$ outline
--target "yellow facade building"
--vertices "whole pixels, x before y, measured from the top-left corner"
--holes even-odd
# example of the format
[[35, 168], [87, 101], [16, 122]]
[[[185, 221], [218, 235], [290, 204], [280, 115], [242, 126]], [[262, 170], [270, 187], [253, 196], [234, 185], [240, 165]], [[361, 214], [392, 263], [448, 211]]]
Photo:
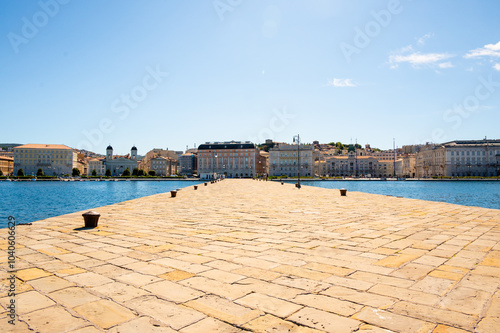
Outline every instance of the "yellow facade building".
[[13, 166], [14, 164], [13, 159], [12, 157], [4, 156], [0, 156], [0, 170], [3, 175], [7, 176], [13, 173]]
[[14, 175], [17, 175], [18, 169], [23, 169], [25, 175], [36, 175], [38, 169], [42, 169], [45, 175], [52, 176], [57, 175], [72, 174], [72, 169], [78, 167], [77, 151], [74, 149], [64, 145], [44, 144], [27, 144], [19, 146], [13, 148], [14, 154]]

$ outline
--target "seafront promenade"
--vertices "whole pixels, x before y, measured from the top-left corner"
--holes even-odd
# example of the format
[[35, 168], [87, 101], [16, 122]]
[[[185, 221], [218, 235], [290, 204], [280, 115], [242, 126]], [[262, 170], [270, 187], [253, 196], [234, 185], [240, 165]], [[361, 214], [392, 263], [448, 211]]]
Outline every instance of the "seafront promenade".
[[471, 207], [348, 191], [347, 197], [341, 197], [338, 190], [304, 186], [299, 190], [293, 184], [265, 181], [228, 179], [218, 183], [184, 188], [173, 199], [169, 192], [93, 209], [102, 214], [96, 229], [83, 229], [82, 211], [15, 227], [16, 269], [15, 326], [9, 324], [9, 272], [7, 260], [7, 229], [1, 229], [0, 288], [0, 331], [15, 332], [183, 332], [421, 332], [500, 332], [500, 210]]

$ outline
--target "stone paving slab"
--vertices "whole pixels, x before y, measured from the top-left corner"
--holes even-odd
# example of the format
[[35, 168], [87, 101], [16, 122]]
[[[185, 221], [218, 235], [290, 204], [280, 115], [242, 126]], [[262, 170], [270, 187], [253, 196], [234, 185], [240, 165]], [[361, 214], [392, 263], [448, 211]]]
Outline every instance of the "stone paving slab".
[[[7, 254], [0, 258], [0, 332], [246, 332], [496, 332], [500, 332], [500, 210], [496, 210], [353, 192], [342, 198], [338, 191], [304, 186], [299, 190], [292, 184], [251, 180], [226, 180], [194, 190], [192, 186], [180, 190], [175, 199], [166, 193], [96, 208], [101, 215], [98, 228], [83, 229], [82, 211], [16, 227], [16, 271], [7, 268]], [[15, 275], [16, 326], [8, 324], [10, 275]], [[8, 230], [2, 228], [0, 247], [6, 254]]]

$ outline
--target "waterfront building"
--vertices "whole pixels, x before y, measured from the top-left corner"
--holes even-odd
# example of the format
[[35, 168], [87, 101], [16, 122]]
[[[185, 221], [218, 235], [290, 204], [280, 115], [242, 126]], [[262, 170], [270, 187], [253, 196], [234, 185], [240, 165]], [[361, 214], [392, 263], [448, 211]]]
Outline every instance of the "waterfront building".
[[483, 177], [500, 176], [500, 140], [485, 140], [459, 140], [448, 142], [441, 144], [426, 144], [416, 155], [415, 169], [417, 177], [439, 177], [443, 176], [452, 177], [475, 176]]
[[247, 141], [229, 141], [227, 142], [209, 142], [202, 144], [198, 147], [198, 174], [201, 179], [212, 179], [222, 176], [230, 178], [244, 178], [256, 176], [257, 168], [256, 164], [260, 155], [259, 150], [254, 143]]
[[257, 156], [256, 171], [256, 175], [259, 176], [265, 177], [265, 176], [269, 175], [268, 160], [269, 162], [269, 152], [264, 151], [260, 150], [258, 155]]
[[157, 176], [167, 176], [176, 175], [178, 171], [178, 162], [174, 159], [167, 157], [161, 156], [157, 156], [157, 157], [150, 159], [150, 171], [154, 171]]
[[191, 176], [195, 173], [196, 173], [196, 167], [197, 161], [196, 154], [192, 153], [185, 153], [180, 156], [179, 161], [179, 171], [180, 175]]
[[[309, 144], [300, 144], [300, 146], [283, 143], [279, 143], [269, 150], [269, 176], [281, 176], [296, 177], [300, 169], [300, 176], [306, 177], [307, 176], [314, 176], [314, 169], [315, 153], [319, 155], [319, 151], [315, 150], [313, 145]], [[300, 156], [300, 166], [298, 165], [299, 161]]]
[[147, 174], [151, 169], [151, 159], [153, 159], [159, 157], [166, 157], [176, 161], [177, 165], [179, 163], [179, 159], [180, 155], [184, 152], [169, 150], [167, 149], [155, 148], [145, 154], [144, 158], [142, 158], [139, 168], [144, 170]]
[[416, 162], [416, 156], [417, 155], [408, 153], [409, 154], [404, 154], [402, 157], [402, 174], [401, 172], [402, 177], [405, 177], [412, 178], [416, 176], [416, 170], [415, 166]]
[[12, 174], [14, 169], [14, 158], [9, 156], [4, 156], [0, 155], [0, 171], [1, 169], [3, 175], [7, 176]]
[[[402, 172], [402, 161], [401, 159], [394, 161], [394, 156], [392, 151], [392, 160], [388, 158], [388, 156], [381, 154], [374, 156], [365, 150], [350, 145], [348, 151], [347, 156], [341, 155], [327, 156], [325, 159], [325, 164], [322, 171], [328, 176], [335, 177], [358, 177], [379, 178], [383, 178], [396, 176], [400, 176]], [[396, 169], [396, 175], [394, 172]]]
[[387, 160], [394, 161], [395, 157], [396, 157], [397, 160], [398, 151], [395, 152], [394, 150], [387, 150], [383, 151], [376, 151], [370, 152], [366, 155], [372, 156], [378, 160]]
[[332, 177], [387, 177], [387, 169], [380, 165], [379, 162], [376, 158], [368, 156], [363, 156], [355, 157], [354, 153], [351, 153], [347, 156], [331, 156], [326, 158], [325, 166], [326, 170], [324, 171], [328, 176]]
[[315, 176], [322, 177], [328, 176], [327, 175], [327, 167], [326, 156], [322, 156], [322, 157], [315, 161], [314, 164], [314, 172]]
[[80, 171], [80, 175], [87, 175], [88, 171], [88, 159], [83, 152], [78, 152], [77, 155], [77, 164], [76, 168]]
[[17, 175], [18, 170], [22, 168], [26, 175], [36, 175], [38, 169], [42, 169], [45, 174], [50, 176], [57, 175], [72, 174], [72, 169], [78, 167], [77, 150], [64, 145], [44, 144], [26, 144], [14, 148], [14, 175]]
[[123, 156], [117, 155], [113, 156], [113, 148], [109, 145], [106, 150], [106, 156], [105, 160], [106, 170], [109, 169], [112, 176], [121, 176], [126, 169], [128, 168], [132, 174], [134, 168], [138, 168], [137, 149], [134, 145], [131, 149], [131, 153]]
[[98, 176], [103, 176], [105, 175], [106, 167], [106, 159], [104, 158], [92, 158], [88, 160], [88, 175], [92, 175], [92, 173], [95, 169], [97, 177]]

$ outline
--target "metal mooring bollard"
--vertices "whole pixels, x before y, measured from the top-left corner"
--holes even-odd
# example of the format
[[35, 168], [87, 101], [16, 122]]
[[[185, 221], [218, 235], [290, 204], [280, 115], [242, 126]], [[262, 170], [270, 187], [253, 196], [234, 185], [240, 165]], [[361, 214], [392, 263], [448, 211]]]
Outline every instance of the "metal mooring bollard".
[[347, 190], [348, 189], [343, 188], [341, 189], [340, 190], [340, 195], [342, 196], [346, 196]]
[[203, 184], [206, 186], [209, 184], [206, 182]]
[[199, 185], [194, 185], [194, 190], [197, 190], [198, 186]]
[[172, 190], [171, 192], [170, 190], [171, 196], [172, 197], [174, 197], [175, 199], [177, 192], [176, 190]]
[[98, 222], [100, 215], [98, 212], [93, 211], [89, 211], [81, 215], [84, 217], [85, 228], [94, 228], [98, 226]]

